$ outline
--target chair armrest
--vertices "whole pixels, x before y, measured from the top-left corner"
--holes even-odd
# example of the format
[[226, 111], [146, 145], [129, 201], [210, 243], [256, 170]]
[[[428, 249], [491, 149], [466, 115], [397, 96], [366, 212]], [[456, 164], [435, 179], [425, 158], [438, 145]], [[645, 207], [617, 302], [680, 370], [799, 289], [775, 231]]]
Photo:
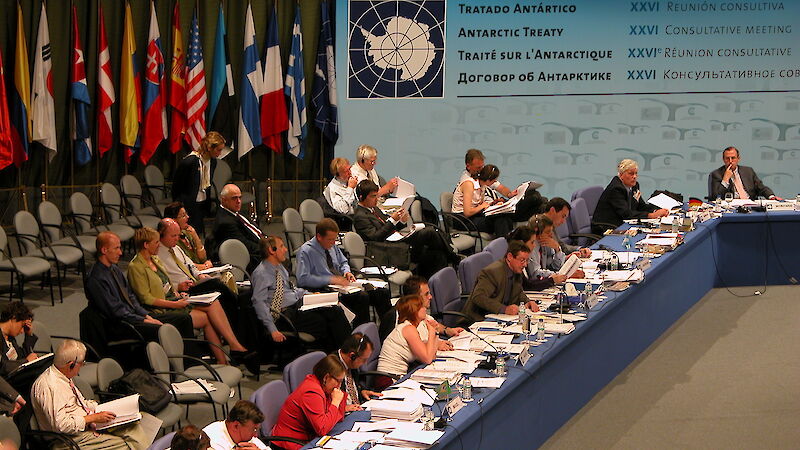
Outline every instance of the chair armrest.
[[208, 341], [203, 339], [193, 338], [183, 338], [182, 341], [185, 342], [193, 342], [206, 344], [206, 345], [215, 347], [217, 348], [224, 353], [230, 361], [231, 357], [230, 353], [226, 351], [223, 347], [217, 344]]
[[442, 315], [447, 315], [459, 317], [465, 320], [467, 326], [475, 322], [474, 321], [471, 317], [470, 317], [465, 314], [458, 311], [441, 311]]
[[222, 381], [221, 377], [215, 369], [211, 365], [204, 361], [200, 358], [188, 355], [181, 355], [167, 354], [169, 359], [178, 359], [176, 358], [186, 359], [197, 362], [209, 371], [213, 376], [215, 381]]
[[46, 437], [52, 440], [56, 440], [67, 446], [68, 448], [76, 450], [80, 450], [80, 448], [68, 435], [60, 433], [40, 430], [33, 430], [29, 429], [21, 433], [25, 436], [31, 436]]

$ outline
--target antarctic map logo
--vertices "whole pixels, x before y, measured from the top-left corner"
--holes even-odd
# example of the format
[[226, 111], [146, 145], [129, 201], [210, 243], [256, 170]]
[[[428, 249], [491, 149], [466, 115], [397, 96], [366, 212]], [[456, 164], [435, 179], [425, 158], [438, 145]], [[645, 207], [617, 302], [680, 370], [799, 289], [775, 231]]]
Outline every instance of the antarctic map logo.
[[445, 11], [446, 1], [418, 0], [375, 1], [371, 0], [349, 0], [348, 52], [348, 99], [394, 98], [443, 98], [444, 81], [445, 29]]

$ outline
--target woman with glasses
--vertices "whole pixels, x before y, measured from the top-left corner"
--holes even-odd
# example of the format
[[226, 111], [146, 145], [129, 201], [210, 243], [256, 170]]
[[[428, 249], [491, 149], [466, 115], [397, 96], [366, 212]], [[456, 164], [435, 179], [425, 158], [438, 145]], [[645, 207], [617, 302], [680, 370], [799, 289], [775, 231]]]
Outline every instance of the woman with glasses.
[[195, 264], [200, 269], [207, 269], [213, 266], [212, 262], [207, 258], [207, 254], [202, 240], [197, 231], [190, 223], [191, 218], [182, 202], [176, 201], [167, 205], [164, 210], [164, 217], [174, 219], [178, 224], [181, 231], [181, 235], [177, 245], [181, 247], [184, 252]]
[[[293, 438], [307, 443], [315, 437], [326, 435], [339, 422], [343, 419], [347, 402], [347, 394], [340, 389], [345, 377], [346, 368], [334, 353], [325, 357], [314, 366], [313, 370], [286, 400], [281, 409], [276, 424], [273, 428], [272, 435]], [[283, 441], [273, 441], [270, 446], [291, 450], [301, 449], [301, 445]]]

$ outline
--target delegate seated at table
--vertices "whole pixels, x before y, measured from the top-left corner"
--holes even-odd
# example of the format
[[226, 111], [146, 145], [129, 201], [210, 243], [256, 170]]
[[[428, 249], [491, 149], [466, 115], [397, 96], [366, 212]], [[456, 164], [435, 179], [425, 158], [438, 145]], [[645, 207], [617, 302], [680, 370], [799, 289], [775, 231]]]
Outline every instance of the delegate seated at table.
[[709, 196], [711, 200], [724, 197], [726, 193], [733, 193], [735, 199], [751, 199], [755, 200], [759, 197], [773, 199], [777, 198], [772, 190], [766, 186], [762, 182], [751, 167], [739, 165], [740, 157], [739, 149], [732, 146], [725, 149], [722, 154], [723, 165], [709, 174]]
[[668, 215], [668, 211], [647, 203], [644, 198], [637, 181], [638, 177], [638, 164], [632, 159], [623, 159], [618, 166], [618, 175], [613, 178], [600, 196], [592, 218], [592, 232], [601, 235], [608, 229], [618, 227], [626, 219], [660, 218]]

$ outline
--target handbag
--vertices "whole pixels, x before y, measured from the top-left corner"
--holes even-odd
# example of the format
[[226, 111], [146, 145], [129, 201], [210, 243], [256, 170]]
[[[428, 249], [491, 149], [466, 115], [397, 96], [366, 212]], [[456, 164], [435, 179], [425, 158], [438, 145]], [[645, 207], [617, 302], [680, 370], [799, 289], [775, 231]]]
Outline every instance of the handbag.
[[126, 373], [121, 377], [112, 381], [109, 385], [109, 392], [117, 394], [128, 395], [139, 394], [139, 404], [140, 410], [152, 414], [156, 414], [164, 409], [170, 403], [170, 393], [167, 387], [158, 379], [153, 375], [139, 368], [136, 368]]

